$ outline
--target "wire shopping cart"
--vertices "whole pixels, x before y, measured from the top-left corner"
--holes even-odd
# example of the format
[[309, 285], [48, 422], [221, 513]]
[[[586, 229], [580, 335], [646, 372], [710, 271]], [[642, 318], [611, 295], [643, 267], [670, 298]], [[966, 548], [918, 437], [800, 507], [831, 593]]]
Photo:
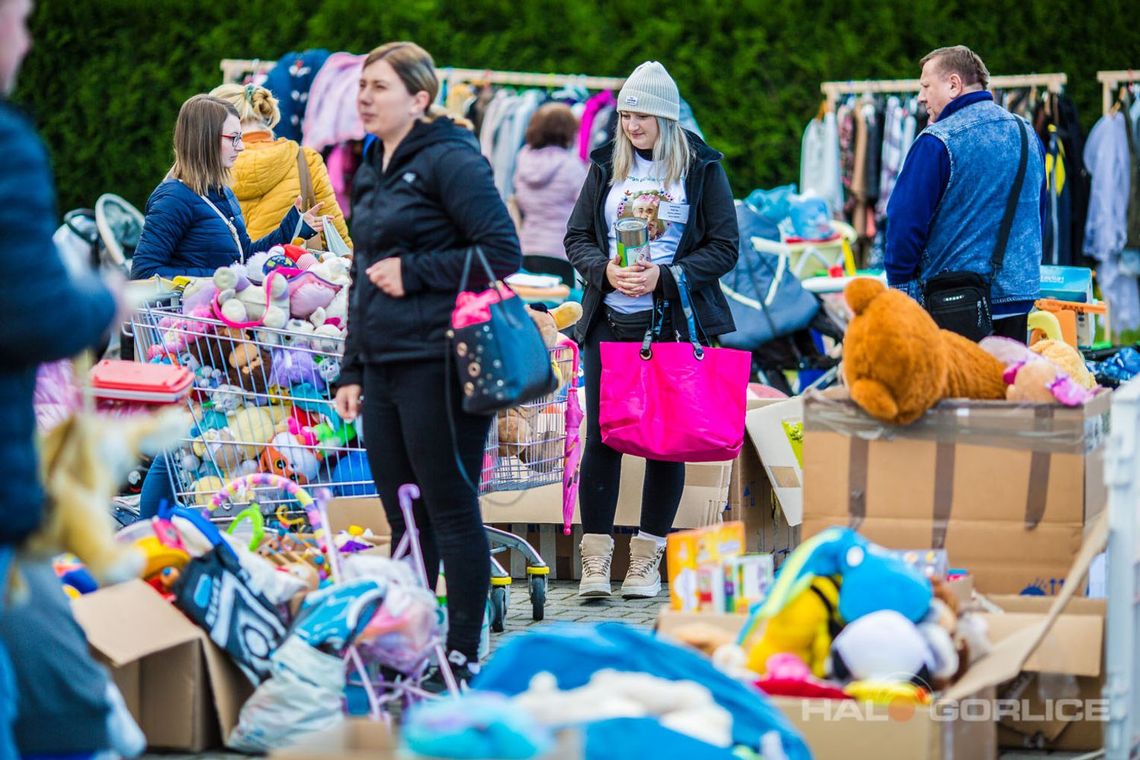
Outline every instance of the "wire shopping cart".
[[[552, 363], [561, 381], [556, 391], [539, 399], [499, 413], [492, 427], [485, 449], [480, 485], [480, 494], [528, 489], [562, 482], [563, 487], [562, 513], [564, 534], [569, 534], [578, 488], [578, 466], [581, 456], [580, 427], [583, 415], [578, 396], [579, 354], [577, 344], [563, 336], [557, 346], [551, 349]], [[528, 588], [534, 621], [543, 620], [549, 566], [527, 541], [511, 533], [488, 526], [487, 530], [492, 549], [491, 629], [501, 633], [510, 600], [511, 575], [494, 557], [510, 550], [520, 553], [525, 558]]]
[[[137, 312], [132, 322], [136, 358], [149, 361], [167, 361], [190, 369], [195, 374], [195, 388], [186, 402], [195, 423], [179, 447], [166, 453], [176, 498], [181, 503], [210, 509], [212, 519], [228, 523], [236, 514], [228, 502], [210, 507], [213, 496], [228, 482], [257, 473], [275, 474], [308, 488], [327, 486], [335, 498], [377, 496], [357, 421], [346, 423], [334, 410], [332, 385], [339, 375], [344, 340], [303, 332], [269, 328], [235, 329], [212, 317], [183, 314], [180, 301], [169, 298], [151, 303]], [[569, 339], [552, 350], [552, 359], [563, 381], [558, 392], [520, 408], [501, 413], [492, 426], [480, 479], [480, 493], [527, 488], [564, 481], [563, 515], [567, 531], [576, 497], [581, 411], [577, 399], [578, 348]], [[510, 549], [525, 556], [534, 620], [543, 620], [548, 565], [527, 541], [510, 533], [487, 527], [492, 550], [491, 624], [496, 633], [502, 631], [509, 600], [510, 575], [494, 557]], [[296, 500], [268, 483], [254, 484], [254, 497], [265, 512], [295, 518]], [[522, 417], [530, 423], [522, 435], [501, 435], [505, 419]]]

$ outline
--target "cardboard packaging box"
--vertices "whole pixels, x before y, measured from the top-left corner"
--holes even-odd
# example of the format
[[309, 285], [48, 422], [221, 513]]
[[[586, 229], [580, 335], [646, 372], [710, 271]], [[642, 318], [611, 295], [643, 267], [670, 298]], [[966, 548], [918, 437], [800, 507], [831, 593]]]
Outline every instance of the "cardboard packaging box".
[[208, 635], [140, 579], [79, 597], [72, 602], [73, 613], [85, 632], [95, 657], [109, 667], [130, 711], [146, 735], [149, 748], [198, 752], [220, 746], [236, 723], [241, 706], [252, 692], [251, 684], [225, 654], [210, 641]]
[[[794, 461], [794, 451], [787, 443], [785, 432], [771, 412], [796, 406], [802, 409], [802, 400], [798, 399], [750, 399], [746, 420], [747, 435], [740, 454], [734, 462], [729, 494], [729, 508], [725, 520], [740, 520], [746, 524], [746, 551], [772, 554], [777, 567], [800, 541], [800, 510], [798, 506], [802, 504], [802, 468]], [[789, 517], [787, 504], [782, 502], [790, 499], [797, 508], [793, 508]], [[769, 451], [769, 456], [765, 458], [763, 451]]]
[[[292, 747], [270, 752], [269, 760], [387, 760], [406, 756], [399, 751], [397, 738], [386, 725], [359, 718], [352, 718], [336, 728], [307, 737]], [[564, 731], [558, 734], [555, 748], [538, 760], [576, 760], [582, 757], [581, 736], [578, 731]]]
[[1066, 569], [1083, 541], [1085, 525], [1105, 508], [1107, 497], [1103, 473], [1111, 394], [1104, 390], [1082, 408], [960, 400], [944, 401], [909, 427], [884, 426], [867, 416], [839, 390], [805, 396], [803, 538], [811, 536], [832, 525], [850, 526], [884, 547], [899, 549], [930, 548], [947, 550], [951, 567], [965, 569], [983, 594], [1057, 594]]
[[[1003, 717], [998, 726], [998, 745], [1012, 749], [1042, 749], [1072, 752], [1091, 752], [1104, 747], [1107, 705], [1102, 702], [1105, 682], [1104, 641], [1106, 607], [1104, 600], [1075, 598], [1071, 600], [1038, 648], [1025, 664], [1019, 677], [998, 691], [998, 698], [1018, 701], [1020, 712], [1015, 716]], [[1043, 618], [1048, 613], [1052, 598], [1038, 596], [990, 596], [988, 600], [1004, 610], [1004, 614], [985, 614], [992, 640], [999, 641]]]
[[[1067, 673], [1087, 678], [1104, 651], [1085, 637], [1096, 628], [1093, 602], [1073, 598], [1095, 556], [1105, 549], [1108, 533], [1107, 514], [1101, 514], [1095, 518], [1057, 596], [1033, 604], [1044, 609], [1031, 614], [1014, 612], [989, 617], [994, 650], [971, 667], [954, 686], [941, 693], [933, 705], [913, 707], [877, 706], [869, 703], [775, 697], [773, 701], [804, 736], [816, 760], [878, 760], [886, 756], [913, 760], [949, 760], [997, 757], [998, 725], [994, 716], [1009, 703], [995, 703], [1014, 687], [1033, 678], [1034, 672]], [[664, 607], [658, 618], [658, 632], [667, 635], [696, 620], [736, 633], [747, 619], [744, 615], [681, 613]], [[1072, 731], [1073, 745], [1089, 742], [1092, 731], [1087, 718], [1060, 727], [1060, 738]], [[1001, 597], [1013, 611], [1023, 602]], [[1099, 699], [1099, 693], [1088, 691], [1088, 699]], [[1070, 651], [1082, 647], [1087, 651], [1081, 653]], [[1086, 680], [1084, 688], [1096, 689]], [[1037, 724], [1032, 730], [1047, 728]]]

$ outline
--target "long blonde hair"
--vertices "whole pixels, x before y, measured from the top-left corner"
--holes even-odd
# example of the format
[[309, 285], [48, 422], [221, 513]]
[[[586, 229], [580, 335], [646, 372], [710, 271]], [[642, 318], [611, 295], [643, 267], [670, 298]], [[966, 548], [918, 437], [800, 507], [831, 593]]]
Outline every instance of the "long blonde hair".
[[262, 86], [227, 83], [214, 88], [209, 94], [227, 102], [234, 106], [242, 123], [259, 122], [271, 130], [278, 124], [281, 118], [278, 102], [270, 90]]
[[173, 137], [175, 160], [169, 173], [170, 177], [180, 180], [197, 194], [204, 195], [212, 188], [227, 186], [231, 183], [231, 171], [223, 166], [221, 155], [221, 135], [226, 118], [231, 115], [240, 118], [234, 106], [226, 101], [201, 93], [185, 101], [178, 114]]
[[[660, 117], [656, 117], [659, 132], [658, 139], [653, 148], [653, 161], [664, 167], [665, 175], [660, 178], [667, 186], [682, 181], [686, 174], [692, 159], [692, 153], [687, 136], [678, 122]], [[611, 184], [623, 182], [627, 179], [634, 164], [635, 148], [619, 124], [615, 141], [612, 160], [613, 172]]]

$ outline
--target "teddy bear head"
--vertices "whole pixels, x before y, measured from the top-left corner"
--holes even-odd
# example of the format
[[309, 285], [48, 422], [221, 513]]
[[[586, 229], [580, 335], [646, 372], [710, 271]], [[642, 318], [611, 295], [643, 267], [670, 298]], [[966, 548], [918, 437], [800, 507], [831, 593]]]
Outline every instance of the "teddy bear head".
[[857, 278], [847, 285], [844, 296], [853, 313], [844, 342], [844, 377], [853, 400], [874, 418], [893, 424], [908, 424], [919, 417], [945, 395], [948, 369], [938, 326], [918, 303], [902, 292], [888, 288], [881, 281], [869, 278]]

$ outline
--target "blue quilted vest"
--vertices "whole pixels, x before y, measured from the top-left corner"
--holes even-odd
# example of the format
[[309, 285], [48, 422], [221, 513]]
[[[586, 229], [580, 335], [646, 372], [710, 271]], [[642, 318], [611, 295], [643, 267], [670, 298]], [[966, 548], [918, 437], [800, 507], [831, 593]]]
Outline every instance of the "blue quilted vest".
[[923, 130], [940, 140], [948, 151], [951, 169], [949, 181], [931, 225], [927, 246], [922, 259], [922, 276], [924, 280], [948, 271], [966, 271], [991, 275], [991, 258], [1020, 159], [1020, 139], [1016, 128], [1019, 120], [1029, 130], [1028, 163], [1001, 270], [993, 281], [992, 300], [994, 304], [1037, 299], [1039, 293], [1042, 247], [1040, 209], [1040, 193], [1044, 169], [1035, 137], [1027, 123], [991, 101], [984, 101], [964, 107]]

